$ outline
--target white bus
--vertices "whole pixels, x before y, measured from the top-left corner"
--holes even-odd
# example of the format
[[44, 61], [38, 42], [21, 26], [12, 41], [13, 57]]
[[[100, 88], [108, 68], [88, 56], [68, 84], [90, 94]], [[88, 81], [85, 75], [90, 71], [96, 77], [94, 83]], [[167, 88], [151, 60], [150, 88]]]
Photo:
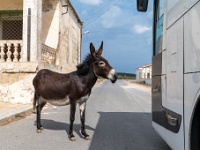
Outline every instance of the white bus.
[[[179, 150], [200, 150], [200, 0], [154, 0], [153, 7], [154, 11], [153, 16], [153, 47], [152, 70], [152, 121], [153, 127], [156, 131], [166, 142], [172, 149]], [[146, 11], [148, 2], [148, 0], [137, 0], [137, 7], [138, 11]]]

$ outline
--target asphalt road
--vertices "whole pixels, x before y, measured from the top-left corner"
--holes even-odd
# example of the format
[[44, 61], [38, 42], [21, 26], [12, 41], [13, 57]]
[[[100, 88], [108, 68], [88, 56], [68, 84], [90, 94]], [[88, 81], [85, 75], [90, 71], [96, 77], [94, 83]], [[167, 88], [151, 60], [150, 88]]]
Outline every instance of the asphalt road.
[[37, 117], [33, 114], [24, 119], [12, 123], [5, 126], [0, 127], [0, 150], [168, 150], [170, 149], [162, 139], [157, 134], [152, 127], [151, 122], [151, 96], [150, 92], [142, 91], [122, 80], [118, 80], [115, 84], [107, 81], [95, 87], [92, 92], [90, 99], [88, 100], [86, 114], [86, 129], [92, 140], [88, 141], [84, 140], [80, 133], [80, 127], [79, 110], [77, 106], [76, 119], [74, 125], [74, 134], [77, 140], [73, 142], [68, 139], [69, 117], [69, 106], [61, 107], [57, 107], [47, 106], [49, 107], [42, 112], [42, 123], [45, 128], [42, 133], [36, 133], [35, 118]]

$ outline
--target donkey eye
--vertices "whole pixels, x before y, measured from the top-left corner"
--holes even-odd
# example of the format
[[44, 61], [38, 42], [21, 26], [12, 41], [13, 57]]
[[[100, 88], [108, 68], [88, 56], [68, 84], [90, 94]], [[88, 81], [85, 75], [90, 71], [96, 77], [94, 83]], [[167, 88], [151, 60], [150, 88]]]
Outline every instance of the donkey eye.
[[101, 66], [105, 66], [105, 64], [102, 60], [101, 62], [99, 62], [100, 67]]

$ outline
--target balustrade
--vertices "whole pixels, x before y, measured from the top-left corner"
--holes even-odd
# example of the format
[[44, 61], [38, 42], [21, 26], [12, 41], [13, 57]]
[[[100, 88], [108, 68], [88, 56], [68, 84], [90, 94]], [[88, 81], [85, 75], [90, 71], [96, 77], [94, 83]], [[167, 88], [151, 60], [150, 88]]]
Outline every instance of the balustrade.
[[0, 62], [21, 62], [22, 45], [22, 40], [0, 40]]
[[56, 54], [56, 50], [44, 44], [42, 44], [42, 60], [44, 63], [51, 64], [55, 64]]
[[[22, 40], [0, 40], [0, 62], [21, 62], [22, 58]], [[56, 54], [56, 50], [44, 44], [42, 44], [42, 62], [45, 63], [51, 64], [55, 64]]]

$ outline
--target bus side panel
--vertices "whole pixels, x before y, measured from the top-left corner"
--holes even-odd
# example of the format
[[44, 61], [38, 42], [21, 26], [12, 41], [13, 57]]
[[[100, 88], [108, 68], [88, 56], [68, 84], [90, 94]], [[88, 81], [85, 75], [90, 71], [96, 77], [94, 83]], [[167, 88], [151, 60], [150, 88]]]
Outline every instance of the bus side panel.
[[176, 21], [180, 18], [181, 18], [181, 16], [189, 10], [192, 6], [196, 4], [199, 0], [166, 0], [167, 2], [166, 7], [167, 5], [167, 28], [168, 28]]
[[188, 73], [200, 71], [200, 1], [196, 6], [191, 9], [184, 17], [184, 32], [185, 36], [184, 39], [185, 59], [185, 73]]
[[[178, 114], [183, 117], [183, 18], [180, 18], [180, 19], [176, 21], [176, 23], [171, 26], [167, 29], [167, 44], [166, 48], [167, 56], [167, 72], [166, 76], [167, 80], [167, 96], [165, 100], [166, 100], [167, 106], [166, 108]], [[184, 120], [182, 118], [181, 123], [181, 127], [178, 133], [175, 134], [170, 132], [171, 131], [167, 132], [167, 142], [172, 148], [173, 149], [184, 149], [184, 137], [183, 122]]]
[[167, 8], [167, 28], [168, 28], [183, 15], [185, 11], [185, 8], [184, 7], [187, 0], [167, 0], [167, 6], [166, 4]]
[[183, 115], [183, 18], [181, 18], [172, 26], [167, 30], [167, 77], [167, 105], [168, 109], [173, 111], [181, 115]]
[[185, 4], [185, 11], [187, 11], [192, 7], [195, 5], [196, 5], [196, 3], [200, 1], [200, 0], [187, 0]]
[[185, 147], [189, 149], [190, 145], [190, 132], [194, 110], [197, 104], [197, 101], [200, 95], [200, 43], [200, 2], [198, 2], [184, 17], [184, 74], [185, 72], [184, 79], [184, 100], [185, 98], [184, 105], [185, 126]]

